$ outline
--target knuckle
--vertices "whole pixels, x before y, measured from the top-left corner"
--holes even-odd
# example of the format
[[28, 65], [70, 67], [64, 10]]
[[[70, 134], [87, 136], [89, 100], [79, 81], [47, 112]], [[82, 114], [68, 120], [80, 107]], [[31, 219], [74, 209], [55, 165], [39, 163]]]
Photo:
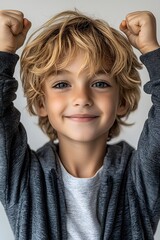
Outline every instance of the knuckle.
[[17, 10], [17, 14], [23, 18], [24, 16], [23, 12]]
[[0, 17], [3, 17], [5, 15], [5, 11], [4, 10], [0, 10]]
[[148, 11], [147, 13], [149, 18], [151, 18], [155, 20], [155, 17], [153, 13]]

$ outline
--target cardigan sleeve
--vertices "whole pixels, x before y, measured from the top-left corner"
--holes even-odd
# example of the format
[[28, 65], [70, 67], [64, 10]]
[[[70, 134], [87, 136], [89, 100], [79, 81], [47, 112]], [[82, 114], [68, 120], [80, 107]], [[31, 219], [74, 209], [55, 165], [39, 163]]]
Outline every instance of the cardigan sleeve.
[[18, 110], [14, 106], [13, 102], [16, 97], [16, 92], [18, 85], [17, 81], [13, 77], [15, 67], [17, 62], [19, 58], [16, 54], [12, 54], [3, 52], [0, 52], [0, 199], [5, 208], [6, 205], [13, 205], [18, 199], [19, 195], [23, 190], [26, 180], [27, 170], [28, 159], [27, 154], [28, 154], [27, 147], [27, 138], [26, 133], [24, 128], [20, 122], [20, 114]]
[[146, 67], [148, 71], [150, 77], [150, 81], [144, 85], [144, 90], [146, 93], [151, 95], [152, 105], [150, 110], [148, 114], [148, 118], [145, 123], [139, 140], [137, 149], [133, 155], [132, 164], [132, 174], [136, 189], [140, 200], [142, 204], [146, 206], [155, 225], [158, 223], [160, 215], [160, 48], [157, 50], [153, 51], [141, 56], [140, 58], [142, 62]]

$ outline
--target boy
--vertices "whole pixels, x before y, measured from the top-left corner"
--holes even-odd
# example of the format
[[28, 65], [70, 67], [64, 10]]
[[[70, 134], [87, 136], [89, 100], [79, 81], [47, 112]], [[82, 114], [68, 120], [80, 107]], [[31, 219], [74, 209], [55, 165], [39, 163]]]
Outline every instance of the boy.
[[[120, 28], [128, 38], [129, 42], [119, 32], [111, 28], [103, 21], [91, 19], [77, 12], [71, 11], [61, 13], [50, 20], [43, 26], [39, 35], [29, 42], [23, 52], [21, 62], [21, 71], [22, 81], [30, 113], [39, 115], [39, 124], [52, 140], [36, 152], [29, 149], [25, 131], [19, 120], [20, 115], [13, 105], [17, 83], [13, 77], [14, 67], [19, 57], [14, 53], [23, 43], [31, 24], [20, 11], [0, 11], [0, 18], [0, 178], [0, 198], [8, 217], [16, 239], [25, 240], [56, 240], [71, 239], [138, 240], [142, 239], [149, 240], [153, 239], [160, 216], [160, 95], [160, 51], [156, 36], [156, 22], [154, 16], [149, 12], [135, 12], [127, 15], [126, 19], [121, 23]], [[124, 119], [130, 112], [135, 110], [138, 104], [140, 79], [137, 70], [140, 66], [133, 52], [130, 43], [142, 53], [141, 60], [147, 68], [151, 79], [145, 86], [145, 91], [152, 95], [153, 104], [141, 135], [137, 150], [135, 150], [125, 142], [111, 145], [107, 142], [119, 133], [120, 124], [125, 124]], [[58, 139], [58, 143], [53, 143], [54, 139]]]

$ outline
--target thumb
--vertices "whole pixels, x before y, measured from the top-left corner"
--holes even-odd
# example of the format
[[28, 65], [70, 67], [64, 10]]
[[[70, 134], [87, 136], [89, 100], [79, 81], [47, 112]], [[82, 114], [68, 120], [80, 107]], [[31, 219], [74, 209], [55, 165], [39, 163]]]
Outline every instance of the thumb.
[[[133, 40], [133, 36], [134, 38], [135, 33], [132, 28], [127, 26], [127, 24], [126, 20], [123, 20], [120, 25], [119, 27], [121, 31], [125, 34], [129, 41], [132, 42]], [[139, 29], [138, 30], [139, 32]]]
[[126, 20], [123, 20], [120, 25], [119, 28], [119, 29], [127, 35], [128, 35], [129, 32], [127, 26]]
[[26, 36], [28, 32], [31, 27], [31, 23], [28, 19], [24, 18], [23, 23], [23, 28], [22, 32], [23, 36]]

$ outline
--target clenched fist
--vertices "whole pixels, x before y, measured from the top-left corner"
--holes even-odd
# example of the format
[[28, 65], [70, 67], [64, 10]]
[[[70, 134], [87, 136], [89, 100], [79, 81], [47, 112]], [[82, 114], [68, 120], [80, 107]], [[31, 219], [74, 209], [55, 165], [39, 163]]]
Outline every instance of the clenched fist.
[[30, 21], [25, 18], [24, 17], [22, 12], [15, 10], [1, 10], [0, 13], [0, 51], [8, 52], [11, 53], [15, 53], [17, 49], [19, 49], [23, 44], [26, 38], [27, 33], [31, 26], [31, 25]]
[[128, 38], [128, 39], [132, 45], [133, 46], [139, 50], [140, 52], [144, 54], [150, 51], [152, 51], [158, 48], [159, 48], [159, 46], [156, 35], [156, 20], [154, 16], [151, 12], [147, 11], [136, 11], [138, 12], [133, 12], [127, 15], [120, 25], [120, 29], [125, 33]]

